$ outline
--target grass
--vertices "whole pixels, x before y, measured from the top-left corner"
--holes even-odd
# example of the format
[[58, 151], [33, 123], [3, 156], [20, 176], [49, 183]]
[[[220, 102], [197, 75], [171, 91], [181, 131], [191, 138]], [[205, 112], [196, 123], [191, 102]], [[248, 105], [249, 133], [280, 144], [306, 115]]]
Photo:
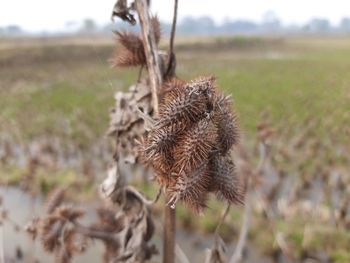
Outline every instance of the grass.
[[[295, 218], [292, 220], [279, 219], [275, 224], [276, 231], [282, 233], [287, 246], [292, 249], [294, 255], [300, 258], [305, 251], [323, 252], [330, 256], [332, 262], [342, 263], [349, 262], [350, 254], [349, 255], [350, 234], [350, 230], [338, 229], [325, 224], [320, 224], [317, 219], [309, 220], [299, 220]], [[266, 228], [266, 221], [261, 219], [255, 218], [251, 231], [250, 237], [261, 250], [267, 254], [271, 252], [271, 248], [277, 247], [275, 239], [270, 228]]]
[[108, 110], [113, 104], [113, 93], [118, 89], [123, 89], [134, 80], [135, 71], [117, 71], [110, 68], [107, 62], [107, 53], [111, 52], [111, 47], [93, 47], [51, 46], [49, 47], [33, 47], [17, 51], [12, 49], [0, 51], [0, 60], [3, 65], [10, 65], [2, 70], [0, 74], [2, 81], [0, 85], [0, 106], [3, 110], [0, 116], [1, 122], [5, 124], [0, 129], [0, 133], [8, 133], [20, 131], [21, 139], [29, 140], [49, 133], [64, 139], [69, 143], [87, 144], [94, 140], [94, 138], [103, 136], [108, 122]]
[[70, 187], [72, 194], [71, 199], [76, 200], [86, 200], [93, 197], [95, 198], [96, 192], [96, 185], [92, 178], [83, 177], [75, 170], [70, 168], [50, 169], [40, 167], [36, 170], [34, 175], [30, 175], [27, 169], [9, 165], [2, 165], [0, 171], [0, 183], [7, 185], [20, 185], [24, 190], [28, 190], [33, 193], [42, 193], [44, 196], [56, 187], [60, 186], [63, 187]]
[[[206, 50], [205, 42], [197, 52], [190, 46], [182, 45], [178, 54], [178, 75], [188, 80], [199, 75], [214, 74], [218, 77], [218, 85], [227, 92], [233, 94], [243, 129], [247, 134], [253, 134], [256, 124], [261, 120], [260, 113], [267, 110], [275, 126], [296, 126], [311, 117], [319, 121], [317, 135], [325, 137], [332, 133], [339, 133], [339, 129], [344, 128], [350, 124], [349, 110], [350, 80], [348, 73], [350, 62], [350, 47], [334, 44], [334, 50], [319, 44], [319, 40], [310, 39], [306, 40], [285, 39], [281, 41], [265, 41], [261, 38], [225, 38], [221, 37], [212, 42]], [[0, 100], [2, 126], [0, 132], [9, 132], [13, 129], [20, 130], [20, 135], [29, 140], [48, 132], [60, 136], [65, 136], [68, 140], [82, 144], [88, 144], [95, 138], [103, 135], [108, 123], [108, 110], [113, 104], [113, 91], [127, 88], [136, 79], [137, 71], [110, 69], [106, 61], [112, 52], [112, 46], [75, 46], [65, 45], [44, 47], [36, 46], [18, 50], [14, 48], [0, 51], [0, 61], [4, 65], [10, 64], [1, 71]], [[245, 43], [250, 41], [254, 43], [240, 46], [234, 43]], [[338, 140], [346, 140], [345, 136], [338, 136]], [[219, 49], [217, 45], [225, 45], [224, 50]]]
[[[279, 58], [263, 57], [251, 58], [249, 54], [239, 56], [235, 57], [235, 51], [215, 54], [215, 59], [211, 56], [201, 55], [194, 59], [190, 58], [186, 59], [184, 65], [180, 72], [190, 72], [189, 77], [193, 77], [199, 74], [206, 74], [215, 73], [218, 77], [219, 86], [233, 95], [236, 102], [236, 107], [241, 119], [243, 130], [249, 133], [254, 131], [255, 126], [260, 120], [260, 114], [263, 110], [268, 112], [274, 124], [284, 126], [296, 126], [311, 117], [321, 122], [317, 133], [321, 136], [327, 136], [329, 132], [339, 127], [350, 124], [350, 119], [348, 115], [350, 105], [347, 103], [350, 90], [348, 72], [350, 52], [341, 48], [334, 50], [317, 50], [306, 53], [295, 51], [296, 47], [291, 46], [280, 51], [276, 50]], [[195, 67], [194, 73], [188, 69]]]

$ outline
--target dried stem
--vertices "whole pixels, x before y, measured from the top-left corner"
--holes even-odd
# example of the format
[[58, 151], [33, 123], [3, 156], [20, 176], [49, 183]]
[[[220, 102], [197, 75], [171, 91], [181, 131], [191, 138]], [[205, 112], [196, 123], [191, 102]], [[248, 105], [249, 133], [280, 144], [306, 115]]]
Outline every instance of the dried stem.
[[[245, 202], [245, 206], [243, 218], [243, 224], [240, 233], [238, 242], [235, 250], [230, 260], [230, 263], [237, 263], [241, 261], [242, 257], [243, 250], [245, 245], [250, 224], [252, 209], [251, 205], [252, 199], [251, 182], [252, 178], [248, 178], [247, 182], [246, 191]], [[263, 141], [259, 146], [259, 151], [260, 159], [256, 169], [254, 172], [254, 175], [258, 175], [261, 172], [266, 160], [267, 154], [266, 144]]]
[[176, 214], [176, 210], [168, 206], [165, 206], [164, 217], [163, 241], [163, 263], [174, 263], [175, 261], [175, 234], [176, 228], [175, 224]]
[[[230, 263], [237, 263], [241, 261], [242, 257], [242, 253], [245, 245], [248, 232], [250, 223], [251, 215], [251, 193], [248, 191], [245, 198], [245, 206], [243, 218], [243, 224], [240, 233], [238, 242], [236, 248], [232, 257], [230, 261]], [[247, 190], [249, 190], [249, 188], [247, 185]]]
[[172, 24], [170, 40], [170, 52], [168, 53], [172, 54], [174, 49], [174, 42], [176, 30], [177, 17], [178, 1], [179, 0], [174, 0], [174, 11]]
[[[154, 112], [157, 117], [159, 112], [158, 107], [158, 92], [160, 88], [162, 82], [162, 78], [159, 65], [157, 48], [153, 33], [152, 32], [152, 28], [150, 25], [150, 19], [148, 9], [147, 0], [136, 0], [136, 6], [139, 17], [141, 29], [147, 62], [148, 72], [152, 89], [152, 97]], [[164, 223], [163, 250], [164, 248], [163, 261], [165, 263], [173, 263], [175, 256], [175, 210], [167, 206], [166, 205], [164, 213]]]
[[3, 222], [0, 221], [0, 263], [5, 263], [4, 245], [3, 230]]
[[229, 204], [231, 203], [227, 203], [227, 205], [223, 213], [217, 226], [215, 230], [215, 238], [217, 238], [219, 234], [219, 230], [221, 226], [224, 222], [230, 210], [231, 205]]
[[186, 255], [179, 245], [177, 243], [175, 249], [175, 250], [177, 258], [179, 259], [180, 263], [190, 263], [190, 262]]
[[173, 55], [172, 55], [174, 51], [174, 42], [176, 30], [177, 16], [178, 4], [178, 0], [174, 0], [174, 11], [172, 25], [170, 39], [169, 49], [169, 53], [168, 70], [171, 66]]
[[161, 195], [163, 189], [162, 185], [158, 190], [157, 194], [153, 201], [152, 200], [152, 204], [153, 204], [157, 203]]
[[139, 17], [141, 29], [141, 33], [143, 40], [145, 52], [147, 63], [147, 67], [151, 85], [152, 91], [152, 95], [153, 107], [156, 115], [158, 115], [158, 92], [161, 86], [162, 81], [162, 77], [160, 71], [158, 56], [157, 46], [154, 38], [153, 29], [150, 24], [150, 18], [148, 9], [148, 5], [146, 0], [136, 0], [136, 6]]

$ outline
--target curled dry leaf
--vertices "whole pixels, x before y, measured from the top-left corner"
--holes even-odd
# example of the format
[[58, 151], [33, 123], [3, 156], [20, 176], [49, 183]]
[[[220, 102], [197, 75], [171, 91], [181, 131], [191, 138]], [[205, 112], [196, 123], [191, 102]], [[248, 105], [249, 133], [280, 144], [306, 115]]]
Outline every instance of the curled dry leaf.
[[[107, 209], [99, 209], [98, 214], [100, 221], [97, 226], [103, 227], [109, 225], [108, 230], [114, 232], [117, 239], [109, 240], [106, 241], [106, 248], [105, 259], [108, 260], [115, 259], [119, 262], [143, 262], [151, 258], [151, 256], [157, 252], [153, 244], [149, 244], [149, 242], [154, 233], [154, 225], [151, 213], [148, 206], [152, 203], [134, 188], [130, 187], [125, 184], [125, 180], [120, 174], [116, 173], [117, 169], [114, 167], [114, 173], [108, 174], [107, 182], [111, 185], [107, 187], [114, 190], [108, 190], [112, 193], [106, 197], [113, 202], [117, 202], [121, 209], [114, 217], [111, 211]], [[106, 180], [101, 188], [106, 187]], [[109, 183], [114, 182], [114, 187]], [[110, 177], [112, 176], [116, 177], [113, 179]]]
[[40, 218], [35, 219], [26, 227], [26, 231], [30, 234], [33, 239], [39, 238], [45, 250], [55, 255], [56, 262], [70, 262], [76, 254], [84, 252], [88, 245], [90, 239], [99, 240], [104, 244], [104, 258], [105, 262], [122, 262], [131, 263], [138, 262], [142, 263], [151, 258], [157, 251], [155, 247], [150, 241], [154, 233], [155, 228], [151, 212], [149, 206], [152, 202], [148, 200], [134, 188], [126, 185], [126, 180], [118, 172], [117, 167], [111, 167], [108, 173], [108, 176], [101, 186], [101, 191], [104, 197], [113, 203], [113, 207], [118, 206], [120, 210], [116, 211], [110, 207], [99, 207], [96, 211], [97, 217], [97, 221], [89, 226], [82, 225], [79, 221], [84, 214], [84, 210], [68, 205], [64, 204], [61, 198], [59, 207], [55, 201], [55, 210], [49, 209], [50, 213], [46, 213]]
[[126, 0], [117, 0], [117, 1], [114, 6], [112, 14], [112, 21], [116, 15], [117, 16], [124, 21], [125, 21], [131, 24], [131, 25], [135, 25], [136, 23], [134, 16], [130, 11], [134, 9], [132, 3], [129, 7], [127, 4], [128, 1]]
[[115, 107], [111, 110], [109, 128], [107, 132], [109, 136], [113, 137], [116, 143], [115, 156], [116, 159], [127, 159], [130, 161], [135, 160], [139, 157], [137, 147], [137, 139], [142, 138], [146, 133], [145, 116], [151, 116], [153, 112], [153, 108], [151, 105], [151, 93], [150, 88], [147, 82], [144, 79], [143, 81], [130, 87], [128, 92], [117, 92], [115, 95]]

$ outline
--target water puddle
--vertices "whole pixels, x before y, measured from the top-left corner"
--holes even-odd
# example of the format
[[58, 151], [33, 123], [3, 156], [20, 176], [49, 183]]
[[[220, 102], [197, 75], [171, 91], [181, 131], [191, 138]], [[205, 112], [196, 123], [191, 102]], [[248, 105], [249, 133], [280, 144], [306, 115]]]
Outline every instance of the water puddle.
[[[9, 220], [5, 221], [2, 227], [3, 248], [5, 252], [6, 262], [54, 262], [54, 257], [43, 250], [39, 241], [33, 242], [24, 230], [27, 223], [36, 216], [40, 216], [43, 210], [43, 198], [39, 196], [33, 196], [23, 191], [16, 187], [8, 186], [0, 186], [0, 195], [2, 198], [2, 205], [1, 210], [7, 210]], [[214, 237], [202, 234], [189, 232], [178, 228], [177, 233], [177, 243], [189, 258], [190, 262], [204, 262], [204, 258], [206, 249], [210, 248], [214, 242]], [[73, 262], [79, 263], [92, 262], [101, 262], [103, 251], [103, 246], [99, 241], [91, 243], [87, 252], [74, 258]], [[94, 204], [76, 204], [77, 206], [84, 207], [86, 214], [81, 222], [88, 224], [91, 223], [96, 219], [94, 211], [95, 207]], [[250, 247], [247, 251], [247, 263], [252, 262], [270, 263], [271, 261], [263, 257]], [[162, 242], [160, 232], [154, 236], [153, 241], [161, 253], [162, 247]], [[231, 255], [234, 248], [234, 244], [227, 244], [227, 254]], [[161, 262], [160, 255], [153, 258], [151, 262]], [[160, 219], [156, 219], [158, 231], [162, 228]]]

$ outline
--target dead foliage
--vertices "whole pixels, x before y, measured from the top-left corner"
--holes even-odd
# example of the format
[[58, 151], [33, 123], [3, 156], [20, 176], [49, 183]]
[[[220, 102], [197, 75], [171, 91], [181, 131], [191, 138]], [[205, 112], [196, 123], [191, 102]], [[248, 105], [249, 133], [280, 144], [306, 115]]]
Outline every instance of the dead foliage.
[[[101, 184], [101, 194], [110, 205], [102, 205], [96, 209], [97, 221], [87, 226], [80, 223], [80, 219], [84, 216], [84, 210], [63, 203], [63, 195], [61, 189], [56, 189], [48, 196], [46, 214], [34, 219], [26, 226], [26, 230], [33, 240], [39, 240], [46, 251], [54, 254], [56, 262], [71, 262], [74, 256], [86, 251], [92, 240], [100, 240], [104, 245], [104, 262], [144, 262], [158, 252], [154, 245], [149, 243], [154, 233], [154, 225], [149, 205], [152, 203], [144, 198], [137, 190], [126, 185], [124, 180], [117, 171], [117, 167], [113, 167], [109, 170], [107, 179]], [[116, 211], [112, 208], [112, 204], [116, 205], [120, 208]]]

